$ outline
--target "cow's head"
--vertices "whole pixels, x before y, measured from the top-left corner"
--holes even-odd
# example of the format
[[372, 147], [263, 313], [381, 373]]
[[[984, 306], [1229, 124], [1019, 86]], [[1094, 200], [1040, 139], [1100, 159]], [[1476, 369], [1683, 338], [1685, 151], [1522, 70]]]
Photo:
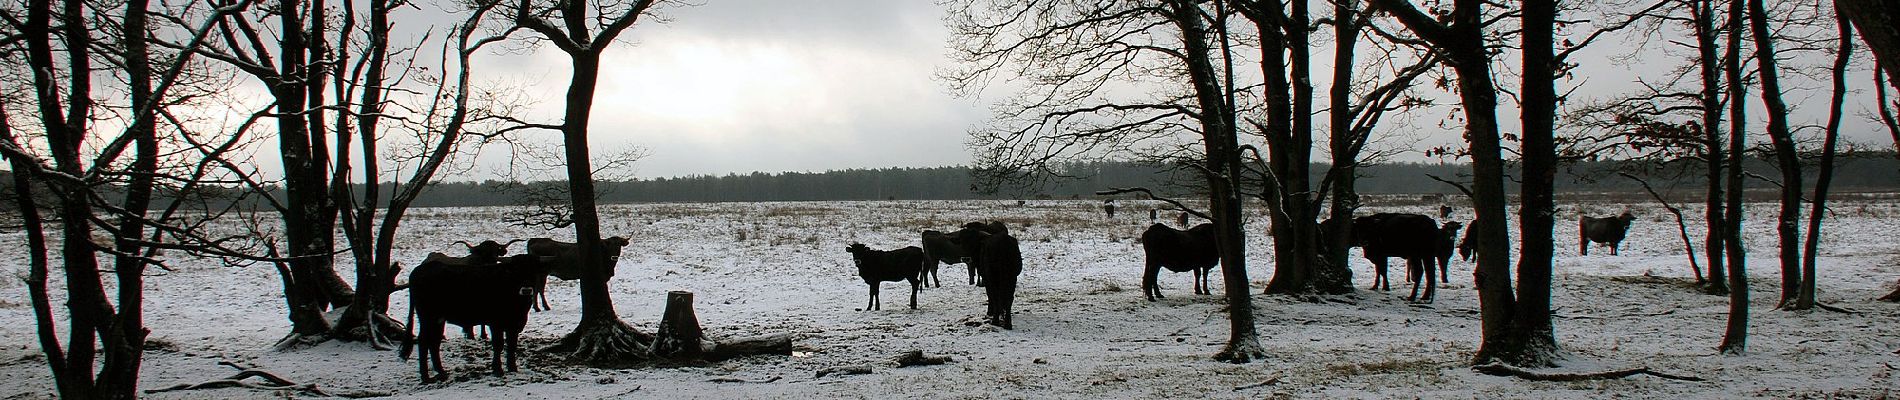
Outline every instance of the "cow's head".
[[469, 250], [468, 260], [475, 262], [496, 262], [507, 253], [507, 244], [503, 244], [492, 240], [485, 240], [478, 244], [470, 244], [465, 241], [459, 241], [455, 242], [465, 246]]
[[859, 243], [853, 243], [847, 247], [847, 252], [852, 254], [854, 264], [862, 267], [864, 258], [868, 255], [871, 250], [866, 245]]

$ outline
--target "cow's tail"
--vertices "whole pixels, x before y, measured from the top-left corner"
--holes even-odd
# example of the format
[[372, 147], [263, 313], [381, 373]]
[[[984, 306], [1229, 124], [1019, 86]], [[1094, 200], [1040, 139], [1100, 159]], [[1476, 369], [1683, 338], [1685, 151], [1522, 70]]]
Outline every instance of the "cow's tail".
[[416, 342], [414, 325], [415, 313], [415, 306], [412, 299], [409, 305], [409, 309], [405, 328], [407, 334], [403, 337], [399, 352], [399, 358], [406, 362]]

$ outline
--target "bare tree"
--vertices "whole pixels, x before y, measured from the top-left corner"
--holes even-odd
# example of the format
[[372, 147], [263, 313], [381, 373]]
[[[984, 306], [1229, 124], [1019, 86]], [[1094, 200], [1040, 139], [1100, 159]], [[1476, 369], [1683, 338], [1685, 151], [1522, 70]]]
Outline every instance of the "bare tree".
[[[1334, 73], [1327, 112], [1329, 120], [1329, 149], [1332, 162], [1318, 190], [1329, 194], [1329, 212], [1326, 219], [1343, 222], [1321, 233], [1331, 235], [1322, 239], [1321, 252], [1327, 262], [1344, 268], [1348, 262], [1351, 232], [1353, 215], [1360, 203], [1355, 187], [1358, 169], [1365, 160], [1380, 157], [1366, 152], [1374, 130], [1386, 114], [1429, 105], [1429, 101], [1409, 94], [1416, 79], [1439, 66], [1442, 59], [1415, 39], [1398, 37], [1369, 23], [1370, 9], [1361, 9], [1357, 0], [1334, 0]], [[1362, 36], [1368, 40], [1383, 40], [1390, 44], [1374, 46], [1382, 50], [1363, 67], [1355, 65]], [[1399, 66], [1401, 60], [1412, 60], [1409, 65]], [[1276, 270], [1275, 280], [1283, 273]], [[1388, 69], [1390, 77], [1382, 77]]]
[[[1241, 174], [1234, 84], [1232, 80], [1226, 2], [1165, 1], [1150, 3], [1109, 2], [1084, 4], [1056, 1], [1012, 0], [967, 0], [950, 3], [953, 45], [963, 68], [944, 73], [954, 89], [967, 94], [977, 92], [997, 78], [1027, 83], [1020, 94], [1001, 106], [991, 127], [971, 133], [980, 170], [998, 177], [1047, 171], [1056, 160], [1111, 155], [1148, 155], [1172, 159], [1198, 170], [1207, 182], [1212, 220], [1218, 232], [1230, 322], [1229, 343], [1215, 358], [1242, 363], [1263, 356], [1255, 330], [1246, 269], [1239, 185]], [[1147, 90], [1149, 98], [1115, 97], [1130, 87]]]
[[1773, 56], [1775, 39], [1769, 32], [1767, 12], [1762, 0], [1749, 0], [1748, 5], [1749, 26], [1757, 58], [1757, 74], [1762, 87], [1761, 98], [1764, 103], [1767, 120], [1767, 131], [1780, 172], [1780, 209], [1776, 223], [1783, 279], [1781, 299], [1776, 303], [1785, 308], [1792, 307], [1802, 279], [1799, 230], [1802, 183], [1799, 155], [1788, 119], [1788, 107], [1782, 97], [1783, 91], [1780, 80], [1779, 61]]
[[537, 40], [547, 41], [568, 56], [572, 73], [564, 103], [563, 121], [558, 125], [533, 127], [559, 130], [563, 137], [572, 216], [581, 259], [597, 263], [582, 269], [581, 283], [582, 317], [578, 327], [549, 350], [570, 353], [570, 358], [588, 362], [621, 362], [647, 355], [652, 336], [627, 325], [615, 312], [608, 286], [613, 266], [602, 244], [594, 178], [587, 138], [602, 55], [622, 33], [635, 24], [661, 0], [638, 0], [630, 2], [570, 0], [541, 5], [529, 0], [521, 0], [508, 10], [516, 27], [534, 32]]
[[1251, 121], [1264, 137], [1267, 148], [1265, 160], [1256, 160], [1264, 166], [1261, 199], [1267, 204], [1271, 222], [1270, 231], [1274, 239], [1275, 272], [1267, 293], [1342, 293], [1351, 291], [1351, 274], [1346, 265], [1321, 256], [1319, 214], [1323, 191], [1316, 191], [1310, 177], [1314, 130], [1312, 120], [1314, 99], [1311, 75], [1309, 12], [1306, 2], [1292, 2], [1289, 8], [1277, 1], [1236, 1], [1239, 12], [1253, 22], [1260, 37], [1262, 84], [1265, 122]]
[[1746, 157], [1744, 153], [1747, 122], [1745, 117], [1746, 87], [1743, 83], [1742, 51], [1742, 30], [1744, 26], [1744, 0], [1729, 0], [1727, 4], [1726, 47], [1723, 68], [1727, 82], [1730, 127], [1725, 172], [1728, 191], [1725, 195], [1724, 240], [1729, 279], [1730, 313], [1722, 342], [1717, 348], [1725, 354], [1739, 355], [1745, 352], [1746, 346], [1749, 292], [1746, 275], [1745, 252], [1741, 234], [1741, 225], [1743, 221], [1743, 175], [1742, 164]]
[[[133, 0], [122, 3], [123, 11], [115, 13], [105, 5], [76, 1], [31, 2], [22, 10], [1, 7], [0, 54], [9, 55], [0, 65], [33, 71], [27, 76], [0, 77], [9, 87], [19, 83], [33, 88], [31, 95], [0, 87], [0, 154], [12, 168], [12, 186], [28, 239], [28, 293], [34, 312], [39, 342], [61, 398], [134, 398], [147, 332], [143, 319], [144, 273], [152, 266], [164, 268], [156, 249], [179, 246], [160, 242], [164, 236], [191, 238], [197, 233], [173, 223], [180, 198], [189, 194], [200, 176], [173, 175], [176, 165], [161, 164], [160, 119], [166, 106], [202, 92], [169, 96], [189, 64], [189, 54], [158, 55], [149, 44], [155, 30], [148, 1]], [[54, 258], [48, 233], [48, 214], [61, 233], [57, 259], [64, 274], [67, 338], [62, 344], [48, 284]], [[16, 124], [7, 113], [14, 104], [29, 104], [38, 124]], [[169, 204], [158, 199], [161, 179], [184, 187], [163, 187], [175, 196]], [[124, 103], [93, 93], [101, 88], [125, 92]], [[121, 76], [124, 87], [93, 82], [99, 75]], [[209, 18], [219, 19], [242, 4], [210, 11]], [[124, 195], [115, 201], [102, 194], [110, 189]], [[108, 266], [99, 262], [102, 255], [112, 258]], [[111, 239], [108, 244], [95, 238], [95, 234]], [[203, 30], [185, 30], [200, 38]], [[95, 29], [107, 34], [95, 38]], [[114, 134], [112, 126], [124, 126]]]
[[[1513, 294], [1501, 144], [1502, 138], [1497, 126], [1497, 90], [1492, 77], [1489, 26], [1502, 17], [1486, 13], [1482, 1], [1455, 0], [1449, 12], [1433, 11], [1439, 18], [1425, 13], [1407, 0], [1376, 0], [1374, 6], [1390, 14], [1447, 58], [1446, 62], [1456, 72], [1473, 166], [1472, 196], [1476, 215], [1471, 232], [1477, 244], [1477, 274], [1482, 325], [1482, 342], [1473, 362], [1479, 364], [1499, 362], [1524, 366], [1553, 366], [1560, 353], [1551, 331], [1548, 314], [1548, 267], [1520, 266], [1517, 277], [1524, 285]], [[1526, 29], [1534, 25], [1550, 26], [1555, 14], [1555, 3], [1529, 1], [1524, 12]], [[1538, 80], [1550, 83], [1553, 58], [1534, 59], [1526, 55], [1525, 81]], [[1550, 240], [1548, 229], [1523, 232], [1521, 238], [1529, 248], [1534, 242]], [[1553, 47], [1548, 36], [1526, 38], [1526, 47], [1541, 47], [1540, 52]], [[1547, 119], [1543, 114], [1526, 111], [1527, 125]], [[1544, 208], [1526, 203], [1526, 218], [1550, 218], [1529, 215]], [[1526, 105], [1555, 101], [1554, 96], [1544, 99], [1526, 99]], [[1526, 144], [1526, 155], [1542, 145]], [[1538, 229], [1534, 221], [1527, 221], [1525, 229]], [[1537, 312], [1542, 305], [1545, 315], [1526, 317]], [[1539, 128], [1526, 126], [1526, 135]], [[1528, 166], [1526, 173], [1537, 173]]]
[[[1896, 123], [1889, 108], [1891, 104], [1886, 96], [1888, 87], [1900, 88], [1900, 9], [1891, 0], [1836, 0], [1834, 4], [1838, 13], [1852, 24], [1875, 57], [1876, 71], [1876, 81], [1885, 81], [1876, 88], [1879, 95], [1878, 105], [1884, 123], [1893, 137], [1896, 145], [1900, 147], [1900, 125]], [[1879, 300], [1900, 302], [1900, 287], [1892, 292]]]
[[[357, 282], [352, 302], [338, 318], [331, 337], [349, 340], [364, 340], [379, 348], [401, 332], [401, 324], [388, 317], [388, 299], [400, 267], [392, 257], [398, 231], [410, 207], [471, 134], [469, 125], [500, 118], [478, 105], [471, 105], [471, 59], [483, 46], [505, 39], [506, 33], [486, 37], [476, 36], [481, 24], [498, 5], [494, 2], [475, 4], [460, 23], [452, 27], [441, 57], [454, 60], [443, 69], [446, 79], [423, 78], [436, 89], [414, 91], [428, 96], [418, 118], [384, 118], [392, 112], [391, 100], [411, 91], [385, 88], [402, 88], [387, 75], [391, 67], [402, 68], [400, 61], [392, 58], [390, 43], [392, 1], [370, 0], [368, 27], [363, 32], [367, 46], [351, 74], [336, 79], [335, 90], [339, 99], [356, 98], [357, 112], [340, 112], [336, 124], [338, 149], [332, 189], [339, 204], [343, 229], [355, 259]], [[381, 155], [390, 133], [411, 132], [420, 146], [411, 154], [397, 154], [391, 158], [416, 161], [403, 180], [390, 182], [393, 194], [383, 201], [382, 173], [388, 167]], [[354, 168], [348, 150], [354, 134], [361, 153], [361, 197], [353, 196], [349, 174]], [[339, 65], [350, 53], [339, 49]], [[350, 23], [344, 23], [343, 35], [351, 34]], [[337, 43], [350, 43], [346, 36]]]

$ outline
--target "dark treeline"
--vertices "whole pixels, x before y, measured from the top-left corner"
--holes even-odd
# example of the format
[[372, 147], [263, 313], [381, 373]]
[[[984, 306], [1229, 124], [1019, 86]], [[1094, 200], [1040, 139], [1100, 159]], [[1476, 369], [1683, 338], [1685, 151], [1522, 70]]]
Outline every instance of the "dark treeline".
[[[711, 175], [601, 182], [601, 201], [611, 203], [890, 200], [1043, 199], [1100, 198], [1093, 193], [1110, 188], [1145, 187], [1167, 196], [1192, 199], [1194, 188], [1177, 184], [1184, 173], [1164, 167], [1132, 162], [1074, 163], [1036, 183], [1004, 186], [992, 194], [977, 190], [969, 167], [853, 169], [828, 171]], [[1652, 165], [1621, 160], [1575, 163], [1559, 176], [1558, 191], [1640, 193], [1642, 185], [1615, 172], [1628, 171], [1647, 180], [1659, 190], [1691, 190], [1701, 184], [1700, 170], [1678, 170], [1692, 165]], [[1434, 180], [1432, 176], [1460, 182], [1468, 180], [1469, 166], [1463, 163], [1387, 163], [1359, 169], [1363, 176], [1357, 183], [1360, 194], [1459, 193], [1451, 185]], [[515, 205], [526, 202], [522, 183], [496, 181], [435, 183], [416, 202], [423, 207]], [[1880, 191], [1900, 188], [1900, 179], [1893, 179], [1900, 166], [1891, 153], [1881, 152], [1845, 159], [1835, 178], [1835, 188], [1848, 191]], [[1756, 158], [1749, 169], [1759, 176], [1775, 176], [1771, 162]], [[535, 187], [559, 187], [561, 182], [526, 183]], [[10, 199], [10, 188], [0, 188]], [[394, 192], [387, 185], [382, 193]]]
[[[854, 169], [829, 171], [712, 175], [600, 182], [603, 203], [885, 200], [1042, 199], [1100, 198], [1094, 192], [1116, 187], [1145, 187], [1167, 196], [1190, 198], [1195, 189], [1178, 183], [1191, 181], [1184, 172], [1165, 167], [1131, 162], [1075, 163], [1037, 183], [1003, 187], [992, 194], [976, 190], [968, 167]], [[1642, 192], [1638, 182], [1615, 174], [1627, 170], [1648, 180], [1659, 190], [1700, 186], [1702, 175], [1693, 170], [1676, 171], [1677, 165], [1642, 165], [1627, 161], [1574, 163], [1557, 181], [1557, 190], [1571, 192]], [[1359, 169], [1364, 177], [1357, 181], [1358, 190], [1363, 194], [1459, 193], [1453, 186], [1429, 178], [1433, 176], [1455, 181], [1468, 181], [1469, 165], [1462, 163], [1388, 163]], [[517, 186], [502, 181], [438, 183], [417, 202], [426, 206], [465, 206], [519, 204], [518, 197], [510, 194]], [[1865, 153], [1860, 157], [1844, 160], [1833, 184], [1840, 190], [1887, 190], [1900, 188], [1900, 181], [1892, 178], [1900, 166], [1891, 153]], [[1772, 163], [1756, 159], [1749, 169], [1762, 176], [1774, 176]]]

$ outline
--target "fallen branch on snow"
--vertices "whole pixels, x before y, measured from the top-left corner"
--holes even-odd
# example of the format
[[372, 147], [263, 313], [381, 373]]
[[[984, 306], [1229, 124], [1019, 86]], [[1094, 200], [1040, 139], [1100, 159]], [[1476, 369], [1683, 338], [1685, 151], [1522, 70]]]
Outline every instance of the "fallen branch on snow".
[[724, 377], [720, 378], [709, 379], [708, 382], [717, 383], [770, 383], [778, 381], [783, 378], [779, 376], [773, 376], [766, 379], [756, 381], [737, 378]]
[[873, 372], [871, 366], [860, 365], [858, 366], [848, 366], [827, 368], [816, 372], [815, 378], [822, 378], [831, 375], [848, 375], [869, 374]]
[[[319, 389], [313, 384], [299, 384], [264, 370], [241, 366], [228, 361], [221, 361], [217, 364], [228, 366], [238, 370], [238, 373], [226, 378], [195, 384], [181, 384], [159, 389], [150, 389], [143, 391], [148, 394], [172, 391], [231, 388], [238, 387], [262, 390], [292, 390], [307, 394], [323, 397], [344, 397], [349, 398], [384, 397], [390, 394], [374, 392], [356, 392], [329, 394]], [[258, 383], [244, 381], [254, 377], [262, 379], [266, 382]]]
[[1281, 376], [1275, 376], [1258, 383], [1248, 385], [1238, 386], [1234, 388], [1234, 391], [1239, 391], [1261, 387], [1276, 385], [1282, 378]]
[[952, 360], [950, 356], [924, 356], [921, 350], [910, 350], [894, 359], [900, 368], [904, 367], [926, 365], [940, 365]]
[[1626, 314], [1610, 317], [1587, 315], [1566, 316], [1562, 315], [1558, 315], [1558, 317], [1575, 320], [1590, 319], [1617, 319], [1635, 317], [1650, 317], [1667, 315], [1675, 313], [1677, 309], [1672, 307], [1671, 309], [1654, 313], [1636, 313]]
[[1498, 363], [1492, 363], [1473, 367], [1474, 371], [1495, 376], [1510, 376], [1522, 379], [1538, 381], [1557, 381], [1561, 382], [1612, 379], [1618, 379], [1641, 374], [1650, 375], [1667, 379], [1699, 382], [1705, 380], [1698, 377], [1674, 375], [1653, 371], [1646, 367], [1590, 373], [1548, 373], [1529, 370]]

